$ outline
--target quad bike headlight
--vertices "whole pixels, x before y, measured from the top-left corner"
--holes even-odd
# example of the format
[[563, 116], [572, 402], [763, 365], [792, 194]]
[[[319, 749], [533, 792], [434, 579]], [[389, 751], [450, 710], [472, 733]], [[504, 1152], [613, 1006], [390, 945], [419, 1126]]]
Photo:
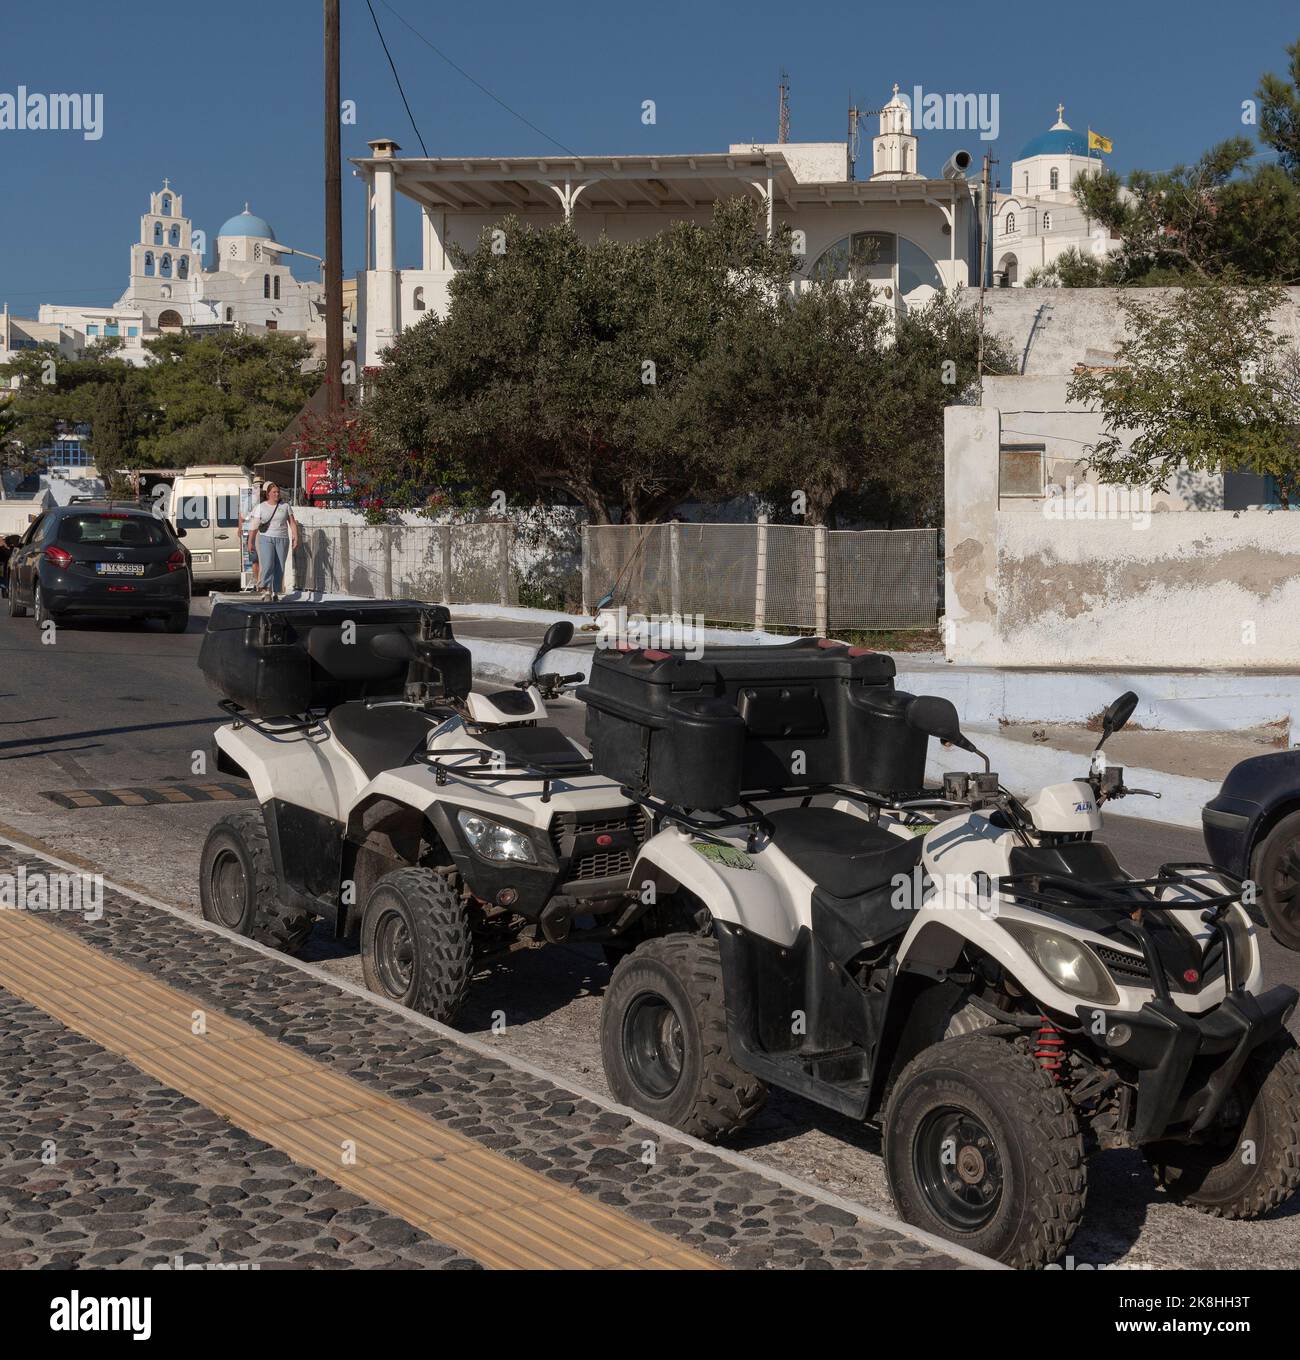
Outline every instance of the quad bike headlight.
[[490, 819], [470, 810], [460, 810], [457, 815], [459, 824], [470, 846], [485, 859], [497, 862], [518, 862], [536, 864], [537, 860], [533, 846], [527, 835], [516, 829]]
[[1063, 991], [1082, 1000], [1104, 1005], [1116, 1005], [1120, 1000], [1118, 992], [1101, 962], [1086, 945], [1062, 931], [1001, 918], [1000, 922], [1026, 951], [1051, 982]]

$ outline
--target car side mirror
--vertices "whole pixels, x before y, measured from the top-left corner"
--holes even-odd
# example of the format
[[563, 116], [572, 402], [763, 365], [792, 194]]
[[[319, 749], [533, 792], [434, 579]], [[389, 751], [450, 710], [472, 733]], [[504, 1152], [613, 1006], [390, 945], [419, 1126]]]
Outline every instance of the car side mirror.
[[1102, 715], [1102, 734], [1095, 749], [1099, 749], [1110, 736], [1124, 728], [1133, 715], [1138, 703], [1138, 697], [1134, 691], [1127, 691], [1109, 705]]
[[183, 538], [187, 536], [187, 531], [183, 528], [177, 528], [175, 532], [178, 538]]

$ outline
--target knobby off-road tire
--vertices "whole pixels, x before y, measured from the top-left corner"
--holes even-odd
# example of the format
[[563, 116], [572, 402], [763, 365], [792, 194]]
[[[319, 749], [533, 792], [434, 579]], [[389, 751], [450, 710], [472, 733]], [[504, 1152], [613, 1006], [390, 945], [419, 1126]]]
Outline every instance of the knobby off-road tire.
[[1292, 950], [1300, 951], [1300, 811], [1284, 817], [1270, 832], [1253, 856], [1252, 877], [1259, 887], [1261, 907], [1271, 933], [1279, 943]]
[[727, 1034], [721, 962], [716, 940], [695, 935], [675, 934], [644, 942], [617, 964], [604, 998], [601, 1019], [601, 1043], [604, 1071], [616, 1100], [706, 1141], [715, 1141], [744, 1127], [766, 1101], [767, 1085], [732, 1061]]
[[295, 954], [305, 945], [315, 923], [312, 914], [286, 905], [282, 900], [264, 820], [261, 812], [242, 812], [225, 816], [210, 830], [201, 856], [200, 891], [202, 914], [208, 920], [285, 953]]
[[469, 985], [472, 968], [472, 934], [466, 906], [445, 878], [431, 869], [407, 867], [386, 874], [377, 881], [366, 898], [361, 929], [361, 947], [364, 978], [368, 989], [438, 1021], [449, 1021], [461, 1006]]
[[884, 1150], [887, 1174], [897, 1209], [905, 1221], [1017, 1268], [1039, 1268], [1059, 1258], [1079, 1224], [1087, 1197], [1082, 1137], [1075, 1114], [1063, 1092], [1030, 1057], [1001, 1039], [973, 1034], [936, 1043], [911, 1060], [894, 1084], [884, 1121]]
[[1228, 1100], [1236, 1100], [1239, 1118], [1227, 1137], [1213, 1144], [1191, 1145], [1168, 1142], [1148, 1145], [1144, 1151], [1166, 1193], [1176, 1200], [1211, 1216], [1236, 1219], [1254, 1219], [1280, 1206], [1300, 1188], [1300, 1049], [1291, 1035], [1284, 1033], [1253, 1052]]

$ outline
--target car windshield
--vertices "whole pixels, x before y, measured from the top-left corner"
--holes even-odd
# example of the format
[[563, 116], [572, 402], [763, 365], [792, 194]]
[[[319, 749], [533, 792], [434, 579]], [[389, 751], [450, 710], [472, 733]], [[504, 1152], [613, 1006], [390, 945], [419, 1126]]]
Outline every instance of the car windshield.
[[162, 524], [147, 515], [110, 514], [106, 513], [78, 513], [61, 518], [57, 539], [63, 544], [78, 543], [116, 547], [162, 546], [171, 541]]

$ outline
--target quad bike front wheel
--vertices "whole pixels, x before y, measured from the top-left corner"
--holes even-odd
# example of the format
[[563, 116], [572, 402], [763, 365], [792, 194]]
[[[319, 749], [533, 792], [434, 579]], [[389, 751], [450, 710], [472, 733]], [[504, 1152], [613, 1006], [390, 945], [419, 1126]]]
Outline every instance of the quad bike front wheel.
[[1236, 1219], [1255, 1219], [1286, 1202], [1300, 1187], [1300, 1050], [1290, 1033], [1283, 1033], [1251, 1054], [1226, 1101], [1223, 1119], [1206, 1142], [1194, 1144], [1163, 1142], [1149, 1145], [1143, 1149], [1167, 1195], [1212, 1216]]
[[1059, 1258], [1082, 1218], [1086, 1186], [1082, 1139], [1076, 1117], [1064, 1094], [1032, 1059], [1001, 1039], [972, 1034], [935, 1043], [912, 1060], [894, 1083], [884, 1122], [884, 1155], [891, 1192], [903, 1220], [1017, 1268], [1039, 1268]]
[[466, 906], [446, 879], [432, 869], [409, 867], [390, 872], [377, 881], [366, 899], [361, 926], [361, 948], [364, 979], [370, 990], [441, 1022], [451, 1020], [463, 1001], [470, 981], [472, 958], [472, 934]]
[[1300, 951], [1300, 811], [1282, 818], [1258, 847], [1253, 857], [1252, 876], [1259, 888], [1260, 905], [1270, 930], [1276, 940], [1289, 949]]
[[260, 811], [226, 815], [211, 828], [203, 849], [200, 870], [200, 895], [202, 914], [206, 919], [285, 953], [296, 954], [306, 943], [315, 922], [310, 913], [288, 906], [282, 899], [263, 816]]
[[617, 964], [605, 995], [600, 1019], [603, 1069], [616, 1100], [704, 1140], [714, 1141], [745, 1126], [760, 1109], [766, 1097], [766, 1085], [731, 1060], [727, 1034], [721, 964], [716, 940], [696, 935], [676, 934], [645, 941]]

